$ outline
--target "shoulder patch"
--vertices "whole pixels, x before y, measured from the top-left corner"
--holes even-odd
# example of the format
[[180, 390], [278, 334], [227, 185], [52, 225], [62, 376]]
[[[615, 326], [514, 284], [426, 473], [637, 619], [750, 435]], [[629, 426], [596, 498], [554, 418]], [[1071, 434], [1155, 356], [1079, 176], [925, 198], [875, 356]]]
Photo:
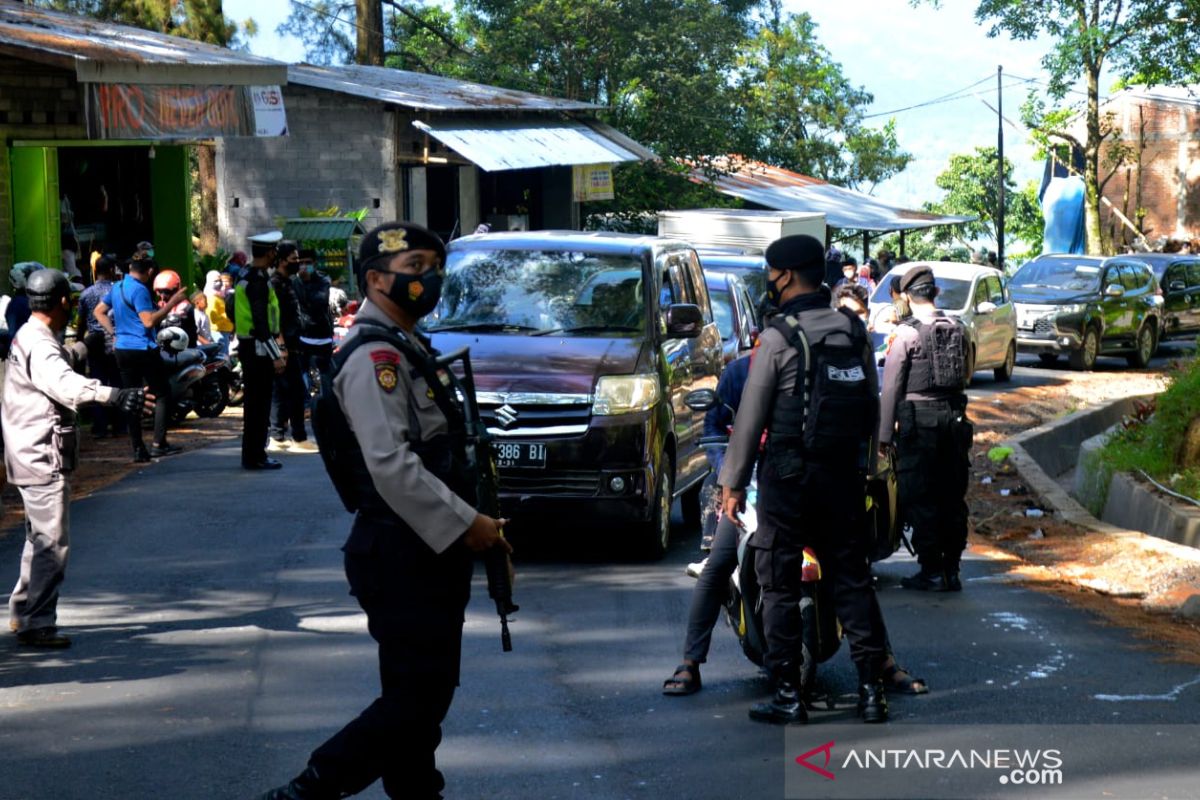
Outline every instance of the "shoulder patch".
[[392, 362], [376, 360], [374, 364], [375, 375], [377, 383], [382, 390], [386, 393], [392, 393], [396, 388], [398, 384], [398, 377], [397, 364]]
[[388, 364], [397, 365], [401, 363], [401, 355], [395, 350], [388, 348], [381, 348], [370, 351], [370, 357], [373, 363], [377, 365], [382, 364]]

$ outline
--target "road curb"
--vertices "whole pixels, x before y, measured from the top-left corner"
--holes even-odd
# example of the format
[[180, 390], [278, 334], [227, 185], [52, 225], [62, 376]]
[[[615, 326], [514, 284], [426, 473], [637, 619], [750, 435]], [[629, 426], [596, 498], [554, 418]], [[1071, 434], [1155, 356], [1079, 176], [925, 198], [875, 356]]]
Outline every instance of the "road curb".
[[1200, 549], [1176, 543], [1138, 531], [1122, 528], [1096, 518], [1051, 477], [1030, 451], [1038, 452], [1060, 466], [1054, 455], [1072, 446], [1077, 448], [1082, 440], [1111, 426], [1133, 407], [1133, 401], [1147, 396], [1137, 395], [1091, 406], [1012, 437], [1003, 444], [1013, 450], [1009, 459], [1031, 491], [1042, 498], [1060, 519], [1096, 533], [1121, 540], [1123, 545], [1160, 556], [1174, 558], [1192, 565], [1200, 565]]

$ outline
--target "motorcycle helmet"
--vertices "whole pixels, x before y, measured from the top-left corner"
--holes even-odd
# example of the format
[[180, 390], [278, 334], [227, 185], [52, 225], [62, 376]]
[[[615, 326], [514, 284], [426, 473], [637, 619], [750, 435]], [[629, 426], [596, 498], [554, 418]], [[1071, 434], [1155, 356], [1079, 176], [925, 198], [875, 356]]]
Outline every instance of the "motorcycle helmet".
[[32, 261], [16, 263], [10, 272], [10, 283], [14, 291], [26, 289], [28, 277], [34, 272], [47, 268], [39, 262]]
[[168, 326], [159, 331], [156, 338], [160, 348], [173, 354], [177, 354], [187, 349], [189, 342], [188, 336], [182, 328], [175, 326]]
[[31, 311], [49, 312], [59, 305], [63, 299], [70, 296], [70, 284], [65, 274], [58, 270], [51, 270], [43, 269], [34, 271], [27, 280], [26, 291], [29, 298]]
[[172, 294], [181, 287], [181, 280], [179, 275], [174, 271], [169, 269], [158, 272], [153, 282], [153, 288], [156, 293], [160, 291], [168, 291]]

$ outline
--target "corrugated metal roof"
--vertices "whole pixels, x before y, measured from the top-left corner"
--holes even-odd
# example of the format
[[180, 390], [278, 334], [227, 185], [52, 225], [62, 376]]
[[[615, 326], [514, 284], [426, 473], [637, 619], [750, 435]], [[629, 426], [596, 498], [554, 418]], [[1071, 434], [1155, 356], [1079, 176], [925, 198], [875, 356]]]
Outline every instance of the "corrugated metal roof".
[[353, 95], [424, 111], [525, 110], [534, 111], [562, 111], [593, 110], [601, 107], [594, 104], [545, 96], [433, 75], [380, 67], [357, 65], [320, 66], [304, 64], [289, 65], [289, 82]]
[[358, 220], [351, 218], [317, 217], [313, 218], [294, 218], [285, 220], [282, 232], [284, 239], [299, 242], [306, 242], [322, 240], [346, 240], [354, 234], [365, 234], [365, 228]]
[[829, 227], [870, 231], [893, 231], [917, 229], [972, 221], [974, 216], [949, 216], [895, 207], [869, 195], [836, 186], [821, 180], [757, 162], [731, 159], [718, 159], [715, 167], [731, 171], [712, 176], [697, 168], [691, 172], [691, 180], [697, 183], [709, 183], [718, 191], [771, 209], [825, 213]]
[[273, 85], [286, 83], [286, 68], [283, 63], [183, 38], [45, 9], [7, 0], [0, 0], [0, 50], [16, 56], [51, 62], [75, 70], [79, 80], [92, 82], [195, 83], [250, 85]]
[[414, 126], [440, 141], [485, 171], [498, 171], [564, 165], [600, 164], [655, 159], [652, 152], [601, 123], [546, 119], [467, 119], [439, 120], [429, 123], [414, 120]]

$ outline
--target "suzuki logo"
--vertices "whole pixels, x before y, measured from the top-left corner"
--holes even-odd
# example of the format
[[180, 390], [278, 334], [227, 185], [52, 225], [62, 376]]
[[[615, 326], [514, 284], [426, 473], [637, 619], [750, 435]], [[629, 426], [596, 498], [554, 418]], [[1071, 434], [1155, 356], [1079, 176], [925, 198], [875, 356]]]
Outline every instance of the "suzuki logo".
[[517, 420], [519, 412], [510, 405], [506, 404], [495, 410], [495, 416], [501, 427], [508, 430]]

